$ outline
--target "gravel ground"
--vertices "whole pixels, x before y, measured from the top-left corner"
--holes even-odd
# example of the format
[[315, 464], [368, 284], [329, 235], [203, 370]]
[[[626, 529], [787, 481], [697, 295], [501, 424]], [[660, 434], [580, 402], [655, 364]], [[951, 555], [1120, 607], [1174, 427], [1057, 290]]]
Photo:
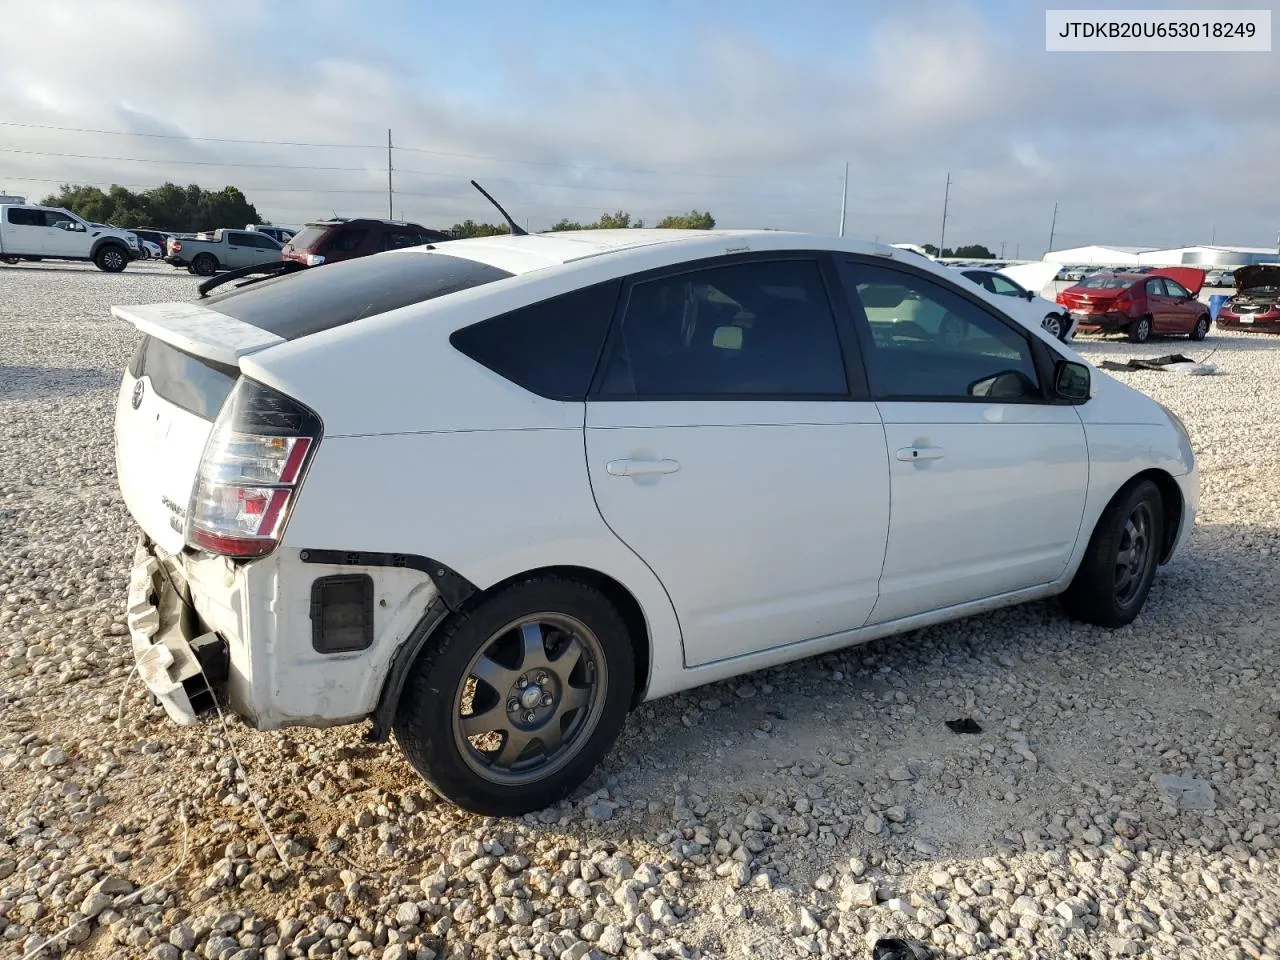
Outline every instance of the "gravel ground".
[[[137, 336], [106, 313], [112, 303], [193, 298], [194, 278], [159, 267], [106, 276], [90, 268], [25, 265], [0, 272], [0, 824], [0, 954], [239, 960], [305, 958], [867, 957], [877, 935], [910, 935], [947, 957], [1280, 957], [1280, 786], [1276, 778], [1280, 691], [1276, 652], [1280, 474], [1280, 339], [1213, 334], [1206, 344], [1083, 342], [1086, 355], [1213, 354], [1220, 376], [1124, 375], [1186, 419], [1201, 459], [1204, 496], [1191, 548], [1160, 574], [1143, 617], [1113, 633], [1068, 622], [1051, 602], [1016, 608], [752, 675], [641, 707], [598, 776], [572, 802], [516, 821], [471, 817], [435, 799], [390, 746], [366, 747], [359, 728], [260, 735], [231, 718], [182, 729], [167, 722], [132, 673], [122, 606], [134, 529], [115, 487], [111, 425], [115, 389]], [[952, 733], [946, 720], [975, 719], [981, 734]]]

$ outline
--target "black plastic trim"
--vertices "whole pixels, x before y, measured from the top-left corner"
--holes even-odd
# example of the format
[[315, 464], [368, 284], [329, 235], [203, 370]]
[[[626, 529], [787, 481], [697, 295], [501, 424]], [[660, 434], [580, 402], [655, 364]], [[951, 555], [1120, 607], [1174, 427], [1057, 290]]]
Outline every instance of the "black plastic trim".
[[372, 726], [364, 736], [365, 742], [384, 743], [389, 735], [400, 696], [409, 671], [421, 650], [437, 628], [450, 613], [450, 609], [441, 596], [432, 602], [408, 639], [396, 652], [384, 683], [377, 707], [371, 717]]
[[457, 612], [478, 589], [475, 585], [446, 565], [428, 557], [412, 554], [311, 549], [300, 550], [300, 559], [305, 563], [373, 567], [396, 567], [414, 569], [426, 574], [432, 581], [449, 611]]

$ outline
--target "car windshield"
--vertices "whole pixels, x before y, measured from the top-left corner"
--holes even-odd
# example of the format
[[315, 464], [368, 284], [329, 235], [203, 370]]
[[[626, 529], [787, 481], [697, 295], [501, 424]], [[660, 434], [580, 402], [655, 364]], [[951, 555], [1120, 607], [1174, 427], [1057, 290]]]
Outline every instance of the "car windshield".
[[329, 231], [331, 227], [308, 226], [293, 236], [289, 242], [297, 249], [309, 249], [315, 246]]
[[1107, 274], [1096, 274], [1082, 279], [1078, 285], [1083, 288], [1108, 289], [1118, 289], [1128, 287], [1133, 281], [1126, 277]]

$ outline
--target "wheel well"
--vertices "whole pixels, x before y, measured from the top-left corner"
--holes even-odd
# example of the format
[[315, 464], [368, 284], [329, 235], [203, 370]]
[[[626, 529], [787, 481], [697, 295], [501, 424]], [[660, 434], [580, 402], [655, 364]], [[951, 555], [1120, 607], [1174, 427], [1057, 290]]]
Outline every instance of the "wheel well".
[[1167, 562], [1174, 546], [1182, 521], [1184, 506], [1181, 490], [1176, 481], [1170, 474], [1163, 470], [1152, 468], [1136, 475], [1121, 488], [1112, 499], [1116, 499], [1142, 480], [1149, 480], [1155, 483], [1161, 494], [1163, 527], [1160, 560], [1161, 565]]
[[627, 628], [635, 660], [635, 686], [632, 699], [632, 707], [638, 706], [643, 700], [648, 686], [651, 661], [651, 639], [641, 606], [628, 589], [612, 577], [590, 568], [567, 565], [540, 568], [523, 572], [508, 578], [475, 595], [466, 602], [471, 604], [517, 581], [540, 575], [552, 575], [581, 582], [600, 591], [619, 612]]

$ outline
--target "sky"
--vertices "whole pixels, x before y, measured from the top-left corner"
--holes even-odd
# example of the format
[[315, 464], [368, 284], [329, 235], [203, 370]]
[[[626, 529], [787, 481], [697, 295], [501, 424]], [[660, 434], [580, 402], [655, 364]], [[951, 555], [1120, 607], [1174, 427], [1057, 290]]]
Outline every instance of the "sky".
[[[1047, 249], [1057, 203], [1054, 248], [1099, 243], [1161, 246], [1210, 242], [1273, 247], [1280, 232], [1280, 53], [1046, 53], [1044, 5], [1025, 2], [749, 0], [518, 3], [513, 0], [309, 0], [305, 3], [219, 0], [213, 5], [162, 0], [6, 0], [0, 20], [0, 190], [37, 200], [66, 182], [146, 188], [166, 181], [240, 187], [269, 221], [295, 225], [324, 215], [387, 215], [387, 130], [392, 130], [393, 214], [434, 227], [498, 217], [467, 180], [477, 178], [522, 223], [537, 231], [564, 217], [585, 222], [621, 208], [649, 222], [694, 208], [711, 211], [719, 225], [836, 233], [848, 163], [846, 234], [883, 241], [939, 244], [948, 174], [946, 246], [979, 242], [1008, 257], [1037, 258]], [[1162, 0], [1163, 7], [1229, 8], [1248, 4]]]

